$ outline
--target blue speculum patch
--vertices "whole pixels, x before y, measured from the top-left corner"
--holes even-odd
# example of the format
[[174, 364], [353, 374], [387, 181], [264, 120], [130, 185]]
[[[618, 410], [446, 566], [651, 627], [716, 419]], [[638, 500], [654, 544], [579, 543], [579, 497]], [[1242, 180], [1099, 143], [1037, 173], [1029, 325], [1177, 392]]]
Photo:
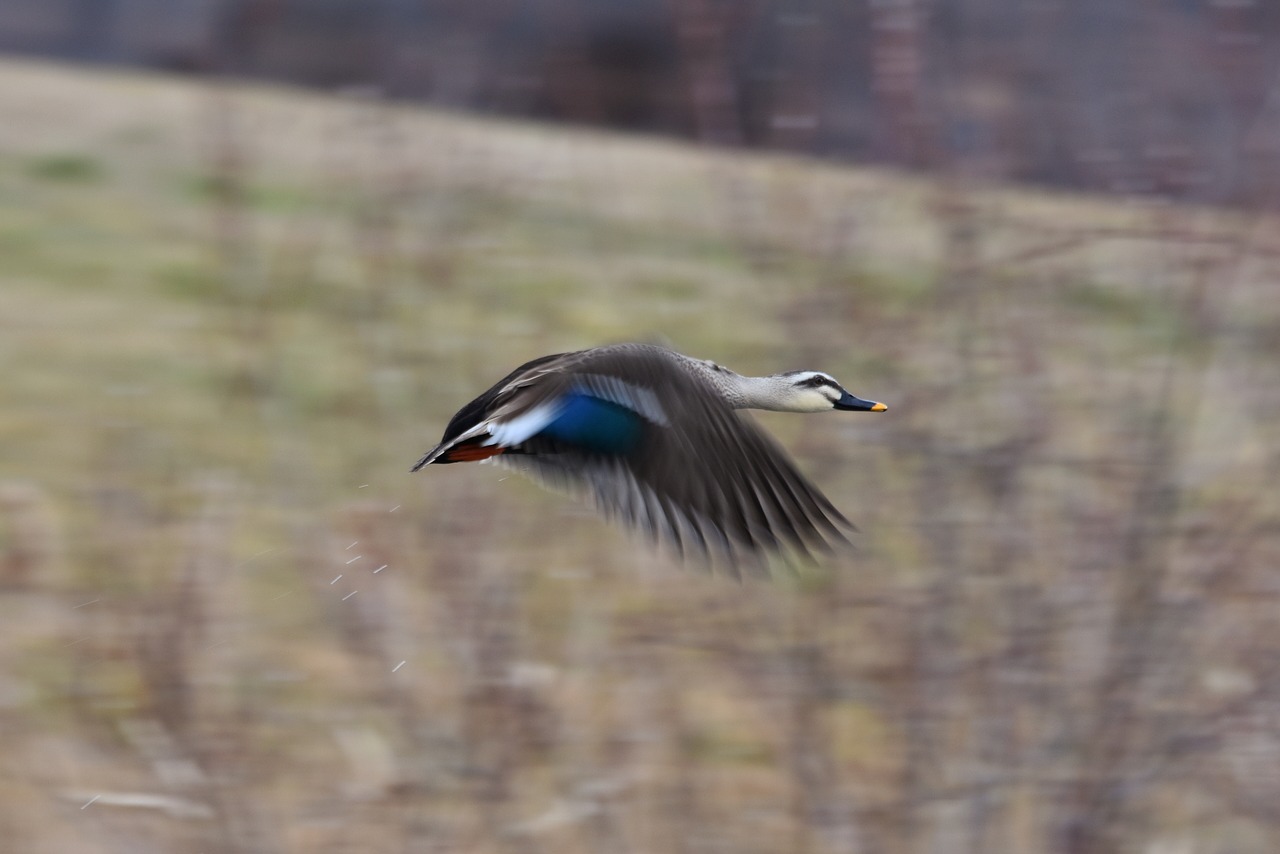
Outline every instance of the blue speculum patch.
[[582, 393], [570, 393], [564, 397], [561, 412], [537, 434], [593, 452], [605, 454], [625, 454], [635, 448], [641, 437], [643, 429], [642, 417], [626, 407]]

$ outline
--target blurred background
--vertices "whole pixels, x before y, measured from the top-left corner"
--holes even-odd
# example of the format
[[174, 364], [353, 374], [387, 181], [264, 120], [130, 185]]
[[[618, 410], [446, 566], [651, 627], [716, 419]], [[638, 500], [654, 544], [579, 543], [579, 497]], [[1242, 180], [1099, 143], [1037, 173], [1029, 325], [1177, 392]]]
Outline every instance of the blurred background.
[[[1229, 854], [1280, 850], [1280, 292], [1280, 6], [1243, 0], [1126, 3], [992, 0], [634, 0], [364, 0], [8, 0], [0, 6], [0, 675], [0, 847], [17, 852], [1113, 852]], [[706, 574], [599, 520], [589, 509], [483, 465], [406, 472], [460, 406], [523, 360], [612, 341], [657, 339], [746, 373], [822, 368], [890, 410], [879, 416], [757, 416], [860, 529], [855, 552], [749, 584]]]

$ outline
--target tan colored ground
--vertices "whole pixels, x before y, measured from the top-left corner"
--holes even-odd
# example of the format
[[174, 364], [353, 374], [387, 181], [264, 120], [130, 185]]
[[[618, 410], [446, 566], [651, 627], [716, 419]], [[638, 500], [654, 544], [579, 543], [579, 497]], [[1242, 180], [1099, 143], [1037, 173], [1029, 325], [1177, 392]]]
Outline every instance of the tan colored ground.
[[[1276, 696], [1280, 579], [1280, 230], [1257, 216], [1003, 190], [571, 130], [519, 125], [285, 90], [239, 88], [6, 61], [0, 64], [0, 836], [6, 850], [64, 852], [802, 852], [1248, 852], [1280, 849], [1280, 697]], [[567, 501], [483, 466], [406, 473], [455, 409], [518, 362], [549, 351], [654, 335], [745, 372], [821, 367], [891, 409], [883, 416], [760, 417], [862, 530], [858, 553], [774, 582], [743, 584], [686, 570]]]

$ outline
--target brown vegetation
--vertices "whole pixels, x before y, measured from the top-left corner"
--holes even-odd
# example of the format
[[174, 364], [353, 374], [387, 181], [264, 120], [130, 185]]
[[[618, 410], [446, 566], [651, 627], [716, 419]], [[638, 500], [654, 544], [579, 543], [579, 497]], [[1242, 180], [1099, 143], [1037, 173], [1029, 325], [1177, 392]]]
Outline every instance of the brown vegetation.
[[[7, 366], [0, 380], [0, 836], [13, 851], [368, 852], [958, 852], [1267, 851], [1280, 846], [1280, 680], [1276, 680], [1280, 373], [1279, 232], [1264, 216], [1033, 194], [402, 110], [377, 103], [0, 64], [0, 348]], [[740, 584], [686, 570], [570, 503], [480, 465], [407, 474], [456, 406], [518, 361], [544, 352], [654, 334], [745, 371], [820, 366], [891, 409], [880, 419], [761, 416], [861, 529], [856, 553], [765, 583]]]

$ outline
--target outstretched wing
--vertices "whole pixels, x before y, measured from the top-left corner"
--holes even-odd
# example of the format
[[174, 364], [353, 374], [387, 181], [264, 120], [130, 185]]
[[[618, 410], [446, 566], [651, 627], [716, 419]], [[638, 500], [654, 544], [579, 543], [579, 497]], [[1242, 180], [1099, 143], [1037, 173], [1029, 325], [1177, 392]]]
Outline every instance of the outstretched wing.
[[722, 554], [733, 559], [791, 548], [805, 556], [841, 541], [852, 526], [821, 492], [802, 475], [781, 448], [748, 417], [733, 410], [702, 376], [685, 368], [671, 352], [644, 345], [623, 345], [564, 356], [539, 377], [515, 378], [496, 399], [487, 438], [504, 451], [494, 461], [529, 474], [546, 485], [590, 494], [604, 513], [682, 550]]

